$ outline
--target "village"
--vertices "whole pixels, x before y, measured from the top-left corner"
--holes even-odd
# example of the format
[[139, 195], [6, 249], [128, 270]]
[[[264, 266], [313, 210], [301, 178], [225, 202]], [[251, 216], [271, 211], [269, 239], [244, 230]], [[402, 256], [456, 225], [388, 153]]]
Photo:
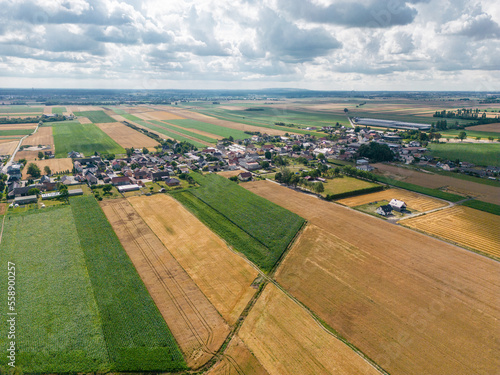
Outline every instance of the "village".
[[[28, 178], [22, 179], [22, 171], [25, 166], [21, 163], [10, 164], [6, 170], [7, 198], [12, 206], [38, 202], [39, 195], [43, 201], [59, 197], [63, 186], [63, 195], [83, 195], [82, 184], [94, 189], [101, 187], [108, 194], [113, 186], [118, 193], [124, 196], [128, 193], [136, 191], [146, 194], [174, 189], [180, 189], [195, 182], [188, 176], [191, 171], [213, 172], [236, 171], [233, 178], [242, 181], [248, 181], [257, 178], [274, 178], [276, 173], [291, 160], [304, 167], [300, 172], [308, 171], [320, 165], [323, 172], [327, 170], [349, 165], [354, 166], [358, 171], [371, 172], [375, 170], [370, 161], [383, 161], [360, 156], [360, 148], [373, 142], [391, 150], [395, 162], [413, 166], [438, 168], [447, 171], [454, 171], [494, 179], [499, 175], [500, 167], [479, 168], [470, 163], [436, 159], [429, 155], [423, 142], [405, 139], [405, 133], [401, 131], [390, 132], [365, 128], [347, 128], [338, 125], [334, 127], [325, 127], [320, 129], [328, 134], [321, 138], [299, 134], [287, 134], [283, 136], [273, 136], [259, 133], [246, 140], [223, 139], [218, 141], [216, 146], [176, 154], [176, 143], [166, 141], [153, 152], [146, 148], [127, 150], [127, 155], [112, 157], [108, 155], [84, 155], [76, 150], [67, 154], [73, 163], [73, 169], [64, 174], [55, 176], [44, 175], [38, 179]], [[310, 182], [321, 182], [326, 180], [317, 175], [306, 175], [301, 176]], [[382, 208], [376, 212], [386, 217], [388, 211], [387, 206], [384, 212]], [[53, 154], [47, 150], [44, 157], [53, 159]]]

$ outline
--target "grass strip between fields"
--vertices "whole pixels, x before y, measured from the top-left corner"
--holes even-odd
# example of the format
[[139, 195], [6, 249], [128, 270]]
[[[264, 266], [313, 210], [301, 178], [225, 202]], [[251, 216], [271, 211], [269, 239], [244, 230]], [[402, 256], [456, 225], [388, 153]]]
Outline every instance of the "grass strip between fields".
[[101, 315], [103, 332], [111, 361], [115, 364], [113, 369], [119, 371], [173, 371], [186, 368], [185, 362], [174, 338], [116, 235], [93, 196], [70, 198], [71, 206], [80, 242], [85, 258], [96, 301]]
[[20, 128], [21, 129], [5, 130], [0, 130], [0, 136], [5, 136], [26, 135], [30, 134], [35, 130], [32, 128], [28, 129], [24, 129]]
[[413, 184], [389, 178], [384, 176], [376, 175], [376, 180], [387, 184], [408, 190], [423, 194], [445, 200], [452, 202], [457, 202], [466, 199], [466, 197], [454, 194], [441, 191], [437, 189], [428, 188]]

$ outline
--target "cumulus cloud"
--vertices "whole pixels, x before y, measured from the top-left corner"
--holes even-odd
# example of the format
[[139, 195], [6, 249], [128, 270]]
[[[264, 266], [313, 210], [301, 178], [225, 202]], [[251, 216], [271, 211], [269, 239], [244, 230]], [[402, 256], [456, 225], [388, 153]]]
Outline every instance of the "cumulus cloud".
[[167, 80], [171, 82], [227, 82], [266, 85], [270, 82], [313, 88], [324, 88], [324, 82], [341, 82], [348, 85], [372, 85], [365, 88], [378, 88], [377, 84], [402, 84], [406, 76], [412, 86], [421, 79], [429, 88], [429, 77], [434, 76], [448, 85], [452, 76], [467, 84], [467, 72], [478, 72], [496, 82], [500, 49], [500, 13], [493, 0], [310, 0], [187, 0], [179, 1], [149, 0], [0, 0], [0, 75], [19, 78], [19, 82], [26, 82], [27, 77], [51, 77], [54, 81], [72, 78], [97, 82], [145, 82]]

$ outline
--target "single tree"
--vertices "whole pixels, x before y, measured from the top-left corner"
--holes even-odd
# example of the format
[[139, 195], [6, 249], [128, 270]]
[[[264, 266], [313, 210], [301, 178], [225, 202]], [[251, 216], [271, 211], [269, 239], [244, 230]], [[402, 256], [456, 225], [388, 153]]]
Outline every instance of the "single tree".
[[39, 167], [34, 163], [30, 163], [28, 166], [27, 173], [32, 176], [30, 177], [37, 178], [41, 176], [41, 172]]
[[270, 160], [272, 157], [272, 153], [270, 151], [266, 151], [264, 155], [266, 159]]
[[39, 151], [38, 154], [38, 159], [40, 160], [44, 159], [44, 153], [41, 151]]
[[29, 188], [28, 195], [38, 195], [40, 194], [40, 190], [37, 188], [31, 188], [30, 190]]
[[49, 166], [45, 166], [44, 169], [45, 174], [50, 176], [52, 174], [51, 171], [50, 167]]
[[467, 135], [465, 131], [461, 131], [461, 133], [460, 131], [457, 137], [459, 139], [462, 141], [467, 137]]
[[107, 184], [103, 186], [103, 190], [104, 194], [108, 194], [110, 193], [112, 189], [112, 185], [108, 184]]

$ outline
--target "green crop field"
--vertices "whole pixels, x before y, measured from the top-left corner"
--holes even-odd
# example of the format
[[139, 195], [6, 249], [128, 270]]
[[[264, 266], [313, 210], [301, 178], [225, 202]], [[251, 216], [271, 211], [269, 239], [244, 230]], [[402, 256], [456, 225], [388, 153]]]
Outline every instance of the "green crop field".
[[68, 152], [74, 151], [81, 152], [86, 156], [90, 156], [96, 152], [103, 153], [124, 154], [125, 150], [94, 124], [82, 124], [75, 122], [65, 122], [63, 123], [52, 123], [49, 125], [53, 127], [53, 132], [56, 154], [56, 158], [63, 158], [67, 157]]
[[55, 114], [62, 114], [67, 111], [66, 107], [53, 107], [52, 109], [52, 113]]
[[115, 365], [117, 371], [141, 371], [172, 370], [185, 368], [183, 357], [170, 331], [108, 221], [93, 196], [73, 197], [70, 201], [74, 219], [86, 262], [88, 272], [102, 320], [102, 329], [110, 359]]
[[30, 134], [35, 130], [33, 129], [16, 129], [14, 130], [0, 130], [0, 136], [7, 136], [22, 135], [26, 135]]
[[[263, 270], [269, 272], [277, 262], [304, 222], [302, 218], [295, 214], [246, 190], [235, 183], [221, 176], [215, 174], [203, 175], [194, 173], [190, 175], [202, 186], [189, 192], [209, 207], [207, 208], [185, 195], [179, 199], [182, 203], [191, 200], [186, 206], [217, 233], [227, 240], [234, 247]], [[225, 237], [225, 233], [230, 233], [229, 237]], [[224, 221], [229, 221], [231, 225]]]
[[333, 195], [345, 193], [358, 190], [374, 187], [379, 185], [371, 182], [370, 182], [347, 176], [340, 177], [342, 178], [326, 179], [327, 182], [323, 184], [325, 190], [321, 195]]
[[[185, 368], [185, 363], [174, 339], [123, 248], [94, 198], [88, 197], [71, 198], [71, 204], [7, 215], [0, 250], [0, 260], [4, 265], [12, 261], [16, 267], [16, 357], [16, 365], [26, 373], [61, 373], [125, 371], [171, 371]], [[6, 349], [9, 341], [6, 334], [0, 336], [0, 345]], [[7, 317], [7, 300], [0, 306], [0, 312]], [[1, 283], [0, 290], [3, 296], [7, 296], [7, 283]], [[6, 319], [1, 319], [0, 328], [5, 333], [8, 327]], [[7, 367], [7, 358], [4, 354], [0, 359], [0, 366]]]
[[498, 205], [490, 203], [477, 200], [469, 200], [464, 202], [463, 201], [462, 205], [472, 208], [490, 213], [497, 215], [500, 215], [500, 205]]
[[164, 128], [170, 129], [170, 130], [181, 133], [188, 136], [193, 137], [202, 141], [217, 144], [217, 139], [213, 138], [203, 135], [189, 131], [185, 129], [170, 125], [166, 122], [164, 122], [153, 120], [148, 121], [150, 122]]
[[18, 105], [20, 106], [13, 105], [15, 106], [0, 106], [0, 114], [17, 113], [27, 114], [34, 113], [43, 113], [43, 108], [39, 107], [31, 107], [23, 105]]
[[500, 158], [497, 156], [500, 155], [500, 144], [498, 143], [429, 143], [428, 148], [433, 156], [454, 161], [458, 159], [461, 161], [471, 162], [477, 165], [486, 166], [500, 166]]
[[116, 122], [118, 121], [109, 116], [103, 111], [102, 110], [100, 111], [90, 111], [74, 112], [74, 115], [77, 116], [87, 117], [92, 123], [107, 123]]
[[164, 122], [180, 126], [184, 128], [190, 129], [194, 129], [202, 131], [227, 138], [231, 136], [235, 139], [245, 139], [253, 137], [240, 130], [228, 128], [221, 126], [189, 119], [177, 119], [179, 120], [174, 120], [162, 121]]

